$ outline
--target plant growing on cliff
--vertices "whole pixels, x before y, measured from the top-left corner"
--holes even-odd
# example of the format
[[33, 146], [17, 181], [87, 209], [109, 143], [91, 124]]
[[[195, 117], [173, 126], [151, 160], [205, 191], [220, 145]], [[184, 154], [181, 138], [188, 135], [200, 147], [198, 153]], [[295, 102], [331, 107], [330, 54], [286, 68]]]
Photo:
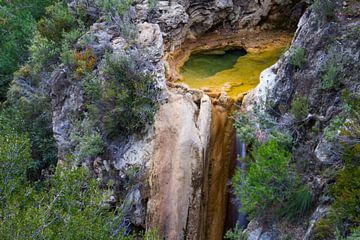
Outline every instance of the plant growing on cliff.
[[312, 5], [311, 8], [318, 13], [323, 14], [326, 18], [330, 19], [334, 17], [335, 13], [336, 4], [335, 3], [333, 0], [315, 0]]
[[8, 1], [4, 0], [0, 0], [0, 46], [0, 101], [5, 101], [8, 86], [13, 77], [13, 73], [18, 69], [19, 65], [25, 62], [29, 58], [28, 49], [36, 28], [36, 21], [40, 19], [45, 12], [45, 7], [52, 3], [54, 0], [14, 0]]
[[71, 131], [70, 138], [77, 148], [75, 148], [77, 155], [78, 161], [82, 161], [89, 157], [95, 157], [99, 155], [103, 152], [104, 148], [104, 143], [102, 138], [99, 132], [95, 127], [93, 122], [89, 118], [85, 117], [81, 122], [76, 122], [74, 131]]
[[249, 117], [249, 116], [242, 114], [238, 114], [238, 117], [236, 118], [235, 125], [236, 130], [241, 140], [248, 144], [254, 143], [256, 140], [256, 125], [255, 121], [251, 120]]
[[258, 216], [260, 214], [269, 207], [274, 204], [278, 204], [285, 200], [286, 191], [291, 191], [291, 185], [292, 181], [289, 172], [289, 164], [291, 157], [291, 153], [287, 149], [274, 139], [270, 139], [269, 141], [261, 145], [253, 151], [254, 162], [250, 163], [249, 167], [244, 178], [242, 175], [241, 170], [237, 170], [233, 179], [236, 194], [242, 203], [243, 210], [252, 217]]
[[302, 69], [306, 63], [306, 54], [305, 49], [304, 49], [300, 47], [297, 47], [292, 50], [292, 54], [290, 58], [290, 63], [294, 66], [299, 69]]
[[332, 53], [332, 55], [326, 64], [324, 73], [321, 78], [321, 89], [326, 90], [337, 89], [339, 86], [341, 82], [338, 78], [339, 73], [341, 73], [343, 69], [341, 58], [339, 61], [336, 57], [336, 53]]
[[[106, 132], [111, 136], [125, 134], [125, 135], [143, 131], [147, 124], [153, 123], [154, 115], [158, 107], [157, 99], [158, 101], [159, 90], [156, 86], [154, 76], [150, 73], [141, 71], [139, 67], [142, 63], [140, 58], [136, 56], [127, 57], [114, 54], [107, 54], [103, 69], [106, 80], [100, 87], [101, 96], [99, 100], [90, 98], [96, 95], [90, 94], [90, 97], [88, 106], [94, 110], [92, 116], [104, 124]], [[90, 85], [87, 86], [89, 90]]]
[[293, 101], [290, 109], [290, 113], [294, 116], [295, 120], [299, 121], [303, 119], [308, 115], [309, 111], [309, 106], [308, 102], [306, 98], [302, 96], [296, 96]]

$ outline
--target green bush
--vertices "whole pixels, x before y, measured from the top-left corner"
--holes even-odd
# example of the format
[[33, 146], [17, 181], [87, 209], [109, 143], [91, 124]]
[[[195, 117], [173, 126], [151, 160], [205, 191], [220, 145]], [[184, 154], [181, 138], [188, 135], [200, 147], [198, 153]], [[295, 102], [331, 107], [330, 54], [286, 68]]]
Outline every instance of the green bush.
[[331, 220], [324, 218], [326, 219], [322, 219], [318, 222], [316, 224], [314, 229], [313, 240], [330, 240], [335, 239], [334, 228], [333, 223]]
[[46, 16], [41, 19], [38, 24], [37, 28], [41, 36], [55, 43], [59, 44], [62, 39], [63, 32], [68, 32], [76, 26], [76, 20], [74, 16], [70, 11], [68, 7], [64, 2], [58, 2], [46, 8]]
[[306, 63], [306, 56], [305, 49], [301, 48], [302, 47], [298, 47], [293, 49], [292, 54], [290, 58], [290, 63], [294, 66], [299, 69], [302, 69]]
[[70, 138], [75, 145], [77, 145], [75, 149], [77, 153], [78, 161], [82, 161], [88, 157], [95, 157], [99, 155], [103, 152], [104, 148], [104, 143], [102, 138], [100, 134], [94, 126], [94, 123], [87, 118], [84, 118], [82, 122], [78, 122], [74, 124], [75, 128], [70, 135]]
[[290, 112], [294, 117], [297, 121], [303, 120], [308, 115], [309, 111], [309, 106], [307, 98], [306, 98], [302, 96], [297, 96], [293, 101], [291, 107]]
[[283, 208], [280, 211], [281, 215], [291, 220], [295, 220], [300, 217], [306, 215], [312, 207], [312, 194], [308, 188], [309, 187], [303, 186], [298, 189], [290, 193], [290, 196]]
[[158, 4], [158, 0], [148, 0], [148, 7], [150, 12], [154, 11], [156, 8]]
[[360, 208], [359, 210], [360, 202], [360, 167], [347, 167], [345, 170], [341, 171], [332, 190], [335, 198], [335, 201], [333, 205], [333, 208], [340, 218], [344, 218], [348, 221], [355, 223], [360, 224]]
[[142, 61], [134, 57], [132, 58], [114, 55], [107, 55], [104, 68], [104, 75], [106, 80], [101, 86], [101, 97], [99, 101], [95, 99], [89, 99], [94, 107], [91, 109], [97, 109], [97, 119], [103, 122], [107, 133], [111, 136], [122, 134], [132, 134], [143, 130], [147, 124], [152, 124], [155, 113], [158, 107], [157, 98], [158, 100], [159, 90], [155, 85], [155, 81], [153, 75], [149, 73], [142, 72], [138, 69]]
[[45, 68], [51, 66], [56, 62], [60, 52], [59, 48], [54, 42], [43, 37], [39, 34], [36, 34], [34, 38], [33, 39], [31, 47], [30, 45], [30, 50], [31, 56], [30, 61], [32, 65], [35, 72], [39, 72]]
[[227, 231], [224, 237], [224, 239], [237, 240], [247, 240], [248, 238], [247, 236], [243, 231], [239, 225], [240, 224], [236, 224], [235, 228], [231, 230]]
[[329, 61], [327, 62], [325, 71], [321, 79], [321, 89], [325, 90], [329, 90], [338, 88], [340, 84], [340, 80], [338, 78], [339, 73], [342, 71], [342, 66], [338, 63], [334, 57], [331, 57]]
[[8, 87], [9, 84], [13, 78], [12, 75], [18, 68], [23, 63], [29, 58], [28, 49], [36, 28], [36, 23], [45, 12], [45, 7], [52, 3], [54, 0], [14, 0], [8, 1], [4, 0], [0, 0], [0, 46], [0, 102], [5, 100]]
[[118, 13], [121, 15], [125, 14], [125, 12], [129, 9], [133, 2], [133, 0], [96, 0], [96, 4], [103, 12], [113, 14]]
[[248, 144], [254, 143], [256, 140], [256, 133], [255, 135], [256, 129], [256, 125], [255, 121], [251, 120], [249, 117], [249, 116], [242, 114], [238, 114], [238, 117], [236, 117], [235, 122], [235, 127], [240, 138], [240, 139]]
[[321, 14], [324, 14], [324, 16], [330, 19], [334, 17], [335, 15], [336, 4], [335, 3], [333, 0], [315, 0], [311, 7], [312, 7], [313, 10]]
[[289, 164], [291, 157], [291, 153], [286, 150], [284, 146], [277, 142], [276, 140], [270, 139], [269, 141], [261, 145], [253, 151], [254, 162], [249, 165], [249, 168], [244, 177], [242, 177], [241, 170], [237, 170], [233, 180], [235, 187], [236, 196], [240, 199], [244, 211], [252, 217], [259, 215], [265, 210], [284, 201], [288, 191], [291, 191], [292, 181], [289, 171]]
[[357, 227], [353, 229], [352, 228], [351, 235], [346, 238], [346, 240], [356, 240], [360, 239], [360, 227]]

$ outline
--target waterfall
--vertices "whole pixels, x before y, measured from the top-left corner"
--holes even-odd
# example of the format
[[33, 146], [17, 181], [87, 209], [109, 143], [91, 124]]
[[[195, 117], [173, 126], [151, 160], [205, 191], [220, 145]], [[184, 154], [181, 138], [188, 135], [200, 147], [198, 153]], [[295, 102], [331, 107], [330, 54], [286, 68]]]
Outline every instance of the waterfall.
[[[245, 159], [246, 155], [246, 143], [242, 141], [239, 135], [237, 133], [236, 136], [236, 155], [237, 153], [236, 165], [237, 167], [243, 170], [245, 169], [245, 163], [242, 161]], [[247, 215], [243, 213], [239, 212], [239, 209], [240, 211], [242, 205], [240, 201], [240, 200], [235, 197], [234, 202], [235, 200], [235, 204], [237, 207], [238, 214], [237, 218], [237, 222], [242, 228], [246, 228], [248, 224]]]

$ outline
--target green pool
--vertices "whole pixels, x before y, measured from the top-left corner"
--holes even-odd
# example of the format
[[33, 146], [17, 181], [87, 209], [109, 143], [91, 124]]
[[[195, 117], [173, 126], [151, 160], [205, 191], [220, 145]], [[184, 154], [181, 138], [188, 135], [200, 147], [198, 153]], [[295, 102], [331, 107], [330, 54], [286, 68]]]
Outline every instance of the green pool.
[[211, 91], [216, 92], [225, 91], [230, 97], [235, 97], [254, 88], [259, 82], [259, 76], [262, 71], [275, 63], [280, 57], [284, 51], [284, 47], [280, 47], [259, 52], [249, 52], [247, 53], [241, 49], [229, 50], [225, 51], [219, 50], [201, 53], [193, 54], [190, 58], [184, 65], [181, 70], [182, 77], [182, 81], [190, 87], [196, 89], [207, 88]]

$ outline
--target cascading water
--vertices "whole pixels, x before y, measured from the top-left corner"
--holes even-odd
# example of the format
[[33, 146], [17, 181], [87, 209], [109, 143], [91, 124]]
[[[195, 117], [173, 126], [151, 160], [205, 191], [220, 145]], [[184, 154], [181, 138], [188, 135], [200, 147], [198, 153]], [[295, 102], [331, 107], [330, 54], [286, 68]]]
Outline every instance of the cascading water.
[[[239, 199], [235, 196], [234, 191], [230, 184], [229, 200], [228, 205], [227, 216], [226, 229], [229, 230], [234, 227], [237, 223], [243, 230], [247, 227], [248, 223], [247, 216], [246, 214], [240, 212], [241, 208], [241, 203]], [[235, 138], [236, 148], [235, 146], [236, 155], [235, 164], [236, 168], [239, 168], [243, 170], [245, 169], [245, 165], [244, 160], [246, 156], [246, 143], [241, 140], [240, 136], [236, 133], [236, 140]]]

